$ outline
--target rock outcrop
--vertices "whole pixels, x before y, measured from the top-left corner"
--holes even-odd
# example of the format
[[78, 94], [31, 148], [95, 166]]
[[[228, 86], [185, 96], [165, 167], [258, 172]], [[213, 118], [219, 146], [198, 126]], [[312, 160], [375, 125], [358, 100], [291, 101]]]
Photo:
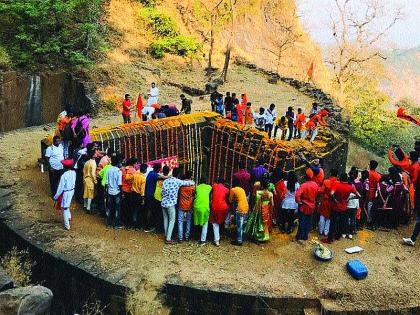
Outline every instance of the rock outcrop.
[[10, 289], [0, 293], [0, 314], [21, 315], [40, 315], [49, 314], [53, 296], [52, 291], [47, 288], [40, 286], [28, 286], [18, 288]]

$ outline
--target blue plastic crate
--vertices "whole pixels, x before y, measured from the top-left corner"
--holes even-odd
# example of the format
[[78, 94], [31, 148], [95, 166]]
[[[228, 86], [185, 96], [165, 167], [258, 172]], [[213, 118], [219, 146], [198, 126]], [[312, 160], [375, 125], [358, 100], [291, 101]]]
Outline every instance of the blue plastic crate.
[[360, 280], [366, 278], [368, 274], [368, 270], [367, 268], [360, 260], [356, 259], [355, 260], [351, 260], [347, 262], [346, 266], [349, 273], [356, 279]]

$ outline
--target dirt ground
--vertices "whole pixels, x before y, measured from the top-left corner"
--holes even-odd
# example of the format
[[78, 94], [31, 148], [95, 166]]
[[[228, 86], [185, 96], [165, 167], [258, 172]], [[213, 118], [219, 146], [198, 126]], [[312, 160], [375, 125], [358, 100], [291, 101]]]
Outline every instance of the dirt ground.
[[[395, 231], [359, 232], [354, 240], [342, 240], [331, 245], [335, 258], [329, 263], [318, 262], [313, 257], [311, 243], [302, 244], [292, 241], [293, 235], [285, 235], [274, 230], [270, 241], [262, 246], [247, 242], [241, 248], [230, 245], [230, 239], [224, 237], [219, 248], [209, 244], [200, 247], [195, 241], [165, 247], [162, 234], [147, 234], [141, 231], [113, 230], [105, 228], [104, 220], [98, 216], [86, 215], [75, 203], [72, 208], [72, 230], [68, 232], [63, 231], [60, 217], [52, 209], [53, 203], [49, 196], [48, 175], [40, 172], [37, 166], [40, 149], [39, 141], [53, 130], [51, 126], [40, 126], [11, 132], [0, 135], [0, 177], [2, 182], [12, 184], [15, 219], [36, 223], [31, 227], [34, 239], [48, 244], [52, 250], [63, 253], [69, 260], [80, 261], [88, 258], [91, 263], [119, 283], [125, 284], [137, 291], [140, 304], [157, 312], [164, 311], [156, 292], [169, 276], [176, 276], [181, 280], [204, 284], [210, 287], [229, 287], [241, 292], [265, 293], [279, 295], [322, 298], [334, 309], [377, 309], [416, 306], [420, 304], [420, 275], [418, 267], [420, 256], [419, 246], [412, 248], [401, 245], [401, 238], [410, 234], [414, 225], [402, 227]], [[271, 91], [273, 97], [278, 97], [284, 107], [290, 102], [310, 105], [310, 99], [302, 96], [292, 89], [282, 84]], [[369, 267], [369, 276], [364, 281], [356, 281], [346, 272], [345, 263], [352, 258], [359, 258]], [[119, 122], [120, 115], [93, 119], [93, 126], [103, 126]], [[357, 244], [364, 248], [364, 252], [349, 256], [344, 249]], [[260, 97], [271, 86], [267, 85], [265, 89], [248, 90], [251, 99]], [[228, 85], [228, 89], [240, 91], [241, 86]], [[268, 96], [263, 96], [261, 104], [269, 103]], [[195, 110], [201, 109], [196, 103]], [[310, 236], [316, 238], [316, 233]], [[243, 73], [238, 75], [246, 77]]]

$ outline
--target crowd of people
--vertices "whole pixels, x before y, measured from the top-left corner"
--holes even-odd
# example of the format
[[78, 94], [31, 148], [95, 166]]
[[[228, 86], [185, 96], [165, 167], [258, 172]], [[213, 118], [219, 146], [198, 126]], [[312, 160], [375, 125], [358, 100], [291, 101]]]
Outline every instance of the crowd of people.
[[[137, 98], [135, 106], [133, 100], [130, 94], [125, 94], [124, 98], [122, 101], [122, 115], [124, 123], [132, 123], [131, 114], [133, 111], [140, 120], [144, 121], [176, 116], [182, 114], [191, 114], [192, 100], [187, 98], [184, 94], [180, 94], [181, 110], [178, 110], [176, 103], [170, 103], [162, 105], [159, 103], [160, 93], [159, 88], [153, 82], [149, 91], [144, 97], [140, 92]], [[148, 100], [144, 105], [144, 98]]]
[[[70, 205], [73, 195], [81, 201], [86, 212], [92, 214], [96, 212], [105, 217], [107, 228], [142, 229], [146, 232], [163, 231], [166, 245], [191, 240], [195, 230], [199, 234], [198, 243], [207, 244], [208, 224], [212, 226], [214, 245], [220, 246], [220, 234], [233, 235], [232, 244], [240, 246], [247, 239], [258, 243], [270, 241], [270, 232], [276, 227], [283, 233], [292, 234], [297, 227], [295, 239], [299, 241], [308, 240], [310, 231], [316, 228], [323, 243], [330, 243], [341, 238], [352, 239], [359, 229], [396, 228], [401, 224], [407, 224], [412, 214], [411, 209], [419, 207], [418, 178], [420, 168], [418, 151], [413, 151], [407, 156], [397, 145], [391, 148], [389, 155], [392, 165], [386, 174], [377, 173], [378, 162], [370, 161], [368, 170], [361, 171], [353, 166], [348, 173], [339, 174], [334, 168], [329, 171], [329, 177], [325, 178], [321, 160], [317, 159], [310, 164], [302, 154], [298, 156], [307, 166], [304, 179], [301, 183], [293, 170], [286, 172], [277, 168], [271, 173], [264, 167], [264, 161], [260, 161], [251, 169], [246, 169], [244, 161], [239, 161], [239, 170], [234, 174], [231, 187], [227, 179], [221, 177], [211, 184], [204, 176], [196, 184], [190, 171], [179, 168], [171, 169], [167, 166], [140, 164], [133, 157], [122, 161], [111, 147], [103, 154], [94, 143], [88, 144], [82, 159], [79, 155], [65, 159], [59, 136], [55, 136], [53, 145], [46, 150], [51, 173], [60, 174], [57, 179], [50, 177], [53, 197], [57, 202], [57, 208], [62, 210], [65, 228], [70, 229], [71, 216]], [[405, 244], [414, 245], [420, 230], [420, 224], [418, 216], [413, 236], [404, 239]], [[57, 173], [58, 163], [63, 170]], [[176, 239], [173, 232], [177, 225]]]
[[318, 103], [314, 102], [307, 118], [301, 107], [296, 112], [290, 105], [284, 115], [277, 115], [275, 104], [270, 104], [267, 109], [262, 107], [255, 111], [252, 107], [252, 103], [249, 102], [246, 94], [242, 94], [240, 101], [236, 93], [227, 92], [225, 96], [215, 91], [210, 96], [212, 110], [231, 120], [247, 126], [252, 126], [259, 130], [267, 133], [270, 138], [277, 138], [277, 132], [279, 131], [280, 140], [304, 139], [309, 137], [310, 143], [314, 141], [318, 133], [318, 127], [327, 125], [325, 118], [329, 113], [326, 109], [322, 109]]
[[[302, 108], [298, 108], [296, 113], [291, 105], [283, 115], [277, 115], [275, 104], [271, 104], [266, 108], [261, 107], [255, 112], [250, 101], [249, 102], [246, 94], [242, 94], [240, 101], [235, 93], [226, 92], [225, 96], [216, 91], [210, 95], [211, 109], [222, 116], [231, 120], [247, 126], [253, 127], [268, 134], [269, 138], [277, 138], [278, 132], [280, 140], [304, 139], [308, 138], [313, 143], [318, 133], [318, 127], [327, 125], [325, 118], [329, 113], [326, 109], [322, 109], [318, 103], [313, 103], [309, 114], [307, 117]], [[153, 82], [147, 97], [147, 103], [145, 106], [141, 92], [137, 98], [135, 109], [130, 95], [126, 94], [122, 102], [122, 115], [124, 123], [131, 123], [131, 113], [134, 111], [139, 118], [144, 121], [175, 116], [182, 114], [191, 114], [192, 100], [187, 98], [184, 94], [180, 94], [181, 110], [177, 110], [177, 103], [170, 103], [163, 105], [159, 104], [160, 91]]]

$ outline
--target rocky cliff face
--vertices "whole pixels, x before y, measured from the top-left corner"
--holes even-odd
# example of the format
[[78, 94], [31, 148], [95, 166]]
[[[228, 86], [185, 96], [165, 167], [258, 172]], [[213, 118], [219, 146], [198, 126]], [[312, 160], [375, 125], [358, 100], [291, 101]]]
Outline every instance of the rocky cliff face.
[[34, 75], [25, 74], [14, 71], [0, 72], [0, 132], [38, 125], [55, 121], [57, 116], [62, 110], [71, 108], [74, 112], [87, 110], [91, 112], [95, 111], [95, 102], [92, 97], [92, 89], [84, 82], [75, 78], [71, 75], [65, 72], [44, 72]]

